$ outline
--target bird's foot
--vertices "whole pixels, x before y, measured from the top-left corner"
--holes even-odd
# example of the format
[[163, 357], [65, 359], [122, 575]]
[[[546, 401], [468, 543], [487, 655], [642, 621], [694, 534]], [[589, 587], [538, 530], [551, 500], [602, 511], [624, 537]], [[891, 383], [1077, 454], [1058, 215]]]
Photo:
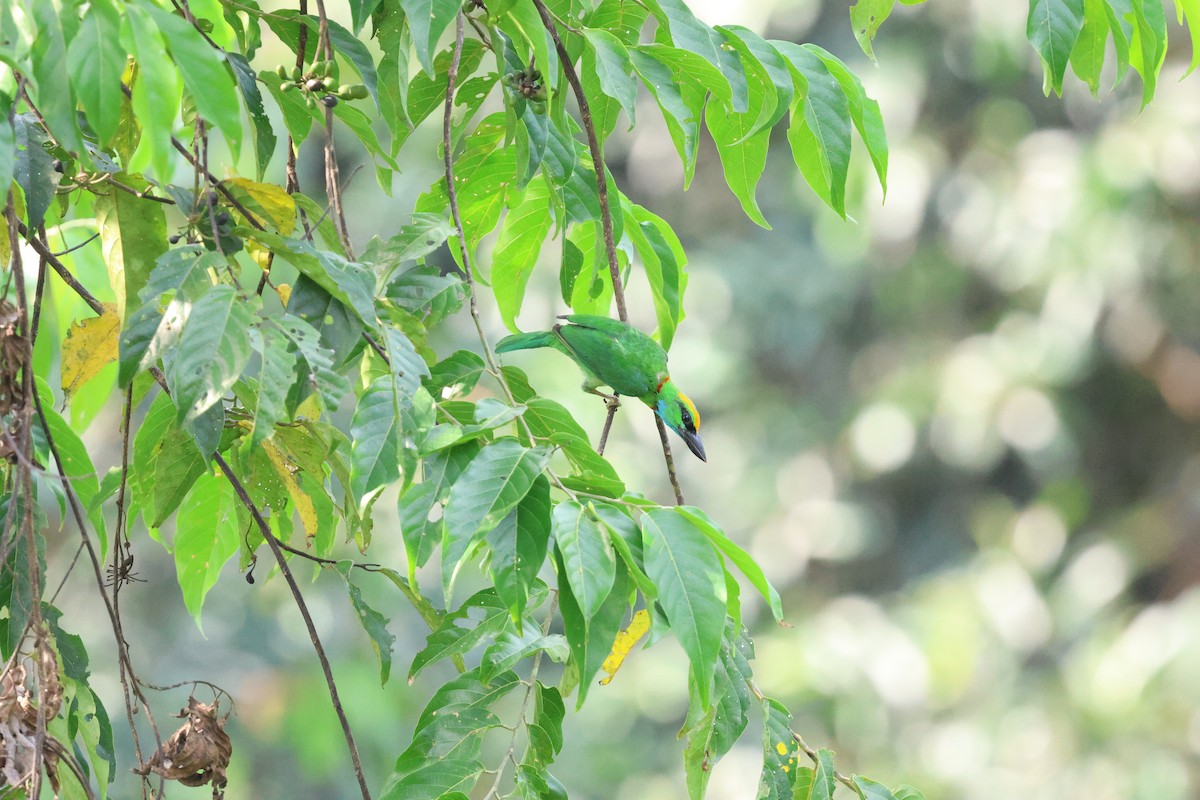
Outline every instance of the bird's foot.
[[606, 407], [611, 411], [613, 411], [621, 406], [619, 396], [614, 394], [615, 395], [603, 395]]

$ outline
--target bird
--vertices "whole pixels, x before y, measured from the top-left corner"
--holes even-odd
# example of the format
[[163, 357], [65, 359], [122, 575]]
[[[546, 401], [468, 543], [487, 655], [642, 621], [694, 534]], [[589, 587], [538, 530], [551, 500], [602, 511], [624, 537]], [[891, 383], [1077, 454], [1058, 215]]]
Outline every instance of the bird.
[[[567, 355], [581, 367], [585, 377], [582, 387], [584, 391], [604, 397], [608, 403], [616, 403], [618, 396], [634, 397], [645, 403], [685, 442], [692, 453], [702, 461], [708, 460], [699, 435], [700, 415], [694, 404], [669, 377], [666, 352], [658, 342], [625, 322], [598, 315], [572, 314], [557, 316], [567, 324], [555, 324], [550, 331], [519, 333], [505, 337], [497, 343], [496, 353], [505, 353], [517, 350], [551, 347]], [[608, 386], [614, 392], [610, 395], [599, 390], [599, 386]]]

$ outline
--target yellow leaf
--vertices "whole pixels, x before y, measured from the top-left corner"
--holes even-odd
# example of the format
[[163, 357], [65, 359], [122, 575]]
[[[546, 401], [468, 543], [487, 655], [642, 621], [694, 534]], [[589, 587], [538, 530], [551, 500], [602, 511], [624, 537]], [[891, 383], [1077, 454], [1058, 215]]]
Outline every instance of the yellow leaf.
[[287, 457], [270, 438], [262, 441], [262, 446], [275, 469], [281, 478], [293, 502], [300, 517], [307, 538], [311, 540], [317, 535], [318, 527], [318, 516], [317, 511], [310, 497], [303, 491], [295, 477], [295, 468], [289, 461]]
[[120, 320], [116, 304], [105, 303], [102, 316], [88, 318], [72, 324], [63, 343], [62, 356], [62, 390], [68, 399], [77, 388], [95, 376], [102, 368], [116, 360], [118, 353], [118, 339]]
[[598, 682], [602, 685], [609, 684], [634, 646], [648, 632], [650, 625], [650, 619], [647, 611], [643, 609], [635, 613], [628, 627], [617, 635], [609, 655], [603, 663], [601, 669], [609, 675]]
[[275, 287], [285, 309], [290, 299], [292, 288], [289, 284], [281, 283]]
[[[239, 188], [250, 200], [249, 206], [252, 213], [260, 211], [280, 234], [286, 236], [290, 234], [295, 226], [296, 205], [292, 197], [278, 185], [259, 183], [242, 178], [232, 178], [224, 181], [227, 186]], [[239, 200], [244, 202], [244, 197], [238, 197]]]

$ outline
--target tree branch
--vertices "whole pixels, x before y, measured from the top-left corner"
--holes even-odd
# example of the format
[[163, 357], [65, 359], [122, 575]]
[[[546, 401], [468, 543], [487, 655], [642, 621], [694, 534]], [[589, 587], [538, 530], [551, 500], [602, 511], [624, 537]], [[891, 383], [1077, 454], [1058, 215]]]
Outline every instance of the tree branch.
[[23, 223], [17, 220], [16, 227], [22, 237], [40, 257], [44, 259], [66, 284], [98, 315], [102, 315], [104, 311], [102, 304], [82, 286], [48, 247], [35, 236], [31, 232]]

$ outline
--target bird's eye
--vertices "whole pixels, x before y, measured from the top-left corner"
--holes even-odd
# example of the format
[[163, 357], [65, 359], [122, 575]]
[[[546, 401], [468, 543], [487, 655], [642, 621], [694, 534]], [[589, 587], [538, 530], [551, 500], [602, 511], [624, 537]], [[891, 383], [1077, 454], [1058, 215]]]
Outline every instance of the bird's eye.
[[692, 416], [689, 410], [685, 407], [681, 407], [681, 416], [682, 422], [685, 428], [690, 430], [694, 429], [694, 425]]

